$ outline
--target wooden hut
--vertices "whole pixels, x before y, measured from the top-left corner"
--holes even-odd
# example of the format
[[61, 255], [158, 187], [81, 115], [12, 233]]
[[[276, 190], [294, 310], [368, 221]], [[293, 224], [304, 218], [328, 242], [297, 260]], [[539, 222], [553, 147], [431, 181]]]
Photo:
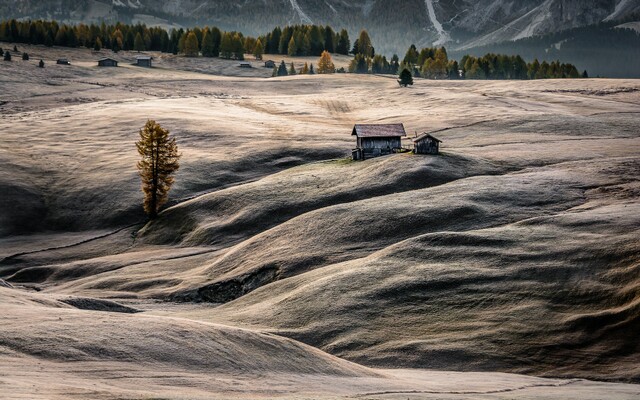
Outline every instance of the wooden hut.
[[136, 58], [136, 64], [137, 66], [150, 68], [152, 67], [152, 63], [153, 57], [149, 56], [139, 56], [137, 57]]
[[111, 58], [101, 58], [103, 59], [98, 60], [98, 66], [101, 67], [117, 67], [119, 62]]
[[414, 147], [414, 154], [431, 154], [435, 155], [439, 154], [439, 145], [442, 141], [427, 133], [423, 133], [423, 134], [413, 139]]
[[271, 69], [275, 68], [276, 65], [274, 61], [272, 60], [267, 60], [266, 62], [265, 60], [264, 66], [265, 68], [269, 68]]
[[56, 64], [61, 65], [70, 65], [70, 63], [68, 59], [64, 58], [59, 58], [61, 59], [57, 59]]
[[403, 124], [356, 124], [352, 131], [352, 136], [356, 136], [356, 147], [352, 152], [353, 160], [363, 160], [368, 158], [391, 154], [396, 150], [402, 147], [402, 139], [406, 134]]

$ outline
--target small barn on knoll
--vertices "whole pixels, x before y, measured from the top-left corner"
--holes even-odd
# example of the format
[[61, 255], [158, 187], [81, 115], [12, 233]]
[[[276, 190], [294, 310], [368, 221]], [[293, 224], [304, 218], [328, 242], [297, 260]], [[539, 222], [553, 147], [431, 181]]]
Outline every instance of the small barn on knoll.
[[103, 59], [98, 60], [98, 66], [101, 67], [117, 67], [119, 62], [111, 58], [101, 58]]
[[439, 145], [442, 141], [427, 133], [423, 133], [423, 134], [413, 139], [414, 147], [414, 154], [432, 154], [437, 155], [439, 152]]
[[404, 125], [400, 124], [356, 124], [352, 131], [352, 136], [356, 136], [356, 148], [352, 152], [353, 160], [363, 160], [368, 158], [391, 154], [393, 151], [402, 147], [402, 137], [406, 136]]
[[269, 68], [273, 69], [276, 65], [274, 61], [272, 60], [267, 60], [266, 62], [265, 60], [264, 66], [265, 68]]
[[153, 57], [149, 56], [139, 56], [137, 57], [136, 58], [136, 64], [137, 66], [150, 68], [152, 67], [152, 63]]

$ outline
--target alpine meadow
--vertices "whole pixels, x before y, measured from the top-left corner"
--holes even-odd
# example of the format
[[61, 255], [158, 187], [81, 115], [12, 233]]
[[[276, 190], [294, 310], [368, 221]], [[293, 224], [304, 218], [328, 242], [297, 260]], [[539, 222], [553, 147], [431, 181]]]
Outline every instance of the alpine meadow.
[[155, 0], [0, 0], [0, 398], [18, 400], [251, 399], [637, 400], [640, 393], [640, 0], [271, 0], [240, 2], [221, 0], [163, 2]]

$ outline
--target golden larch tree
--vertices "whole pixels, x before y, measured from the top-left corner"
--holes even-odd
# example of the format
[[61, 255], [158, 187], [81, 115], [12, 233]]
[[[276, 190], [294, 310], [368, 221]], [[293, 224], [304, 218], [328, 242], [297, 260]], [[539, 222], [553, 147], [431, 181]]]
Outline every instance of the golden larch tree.
[[319, 74], [330, 74], [335, 72], [335, 66], [332, 60], [330, 53], [325, 50], [322, 53], [318, 62], [318, 68], [317, 70]]
[[169, 131], [163, 128], [153, 120], [148, 120], [144, 127], [139, 131], [140, 139], [136, 144], [137, 150], [142, 159], [138, 162], [137, 167], [142, 180], [142, 190], [144, 194], [144, 209], [151, 219], [155, 219], [161, 206], [165, 204], [168, 198], [168, 193], [174, 181], [173, 175], [179, 168], [179, 160], [182, 154], [179, 154], [175, 138], [171, 137]]
[[183, 51], [186, 57], [197, 57], [199, 53], [199, 44], [197, 36], [194, 32], [189, 32], [186, 37], [184, 43], [184, 47]]

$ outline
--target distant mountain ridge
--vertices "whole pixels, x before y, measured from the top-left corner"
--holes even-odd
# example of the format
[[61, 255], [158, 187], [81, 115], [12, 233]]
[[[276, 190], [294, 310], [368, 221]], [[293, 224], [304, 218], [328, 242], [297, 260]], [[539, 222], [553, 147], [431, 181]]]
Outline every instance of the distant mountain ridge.
[[329, 24], [336, 28], [346, 27], [353, 34], [363, 28], [368, 29], [382, 51], [400, 51], [412, 43], [419, 45], [446, 44], [450, 48], [461, 49], [483, 46], [493, 43], [524, 38], [614, 20], [621, 20], [640, 12], [640, 0], [408, 0], [393, 2], [382, 0], [265, 0], [261, 1], [209, 0], [180, 0], [174, 1], [138, 0], [0, 0], [0, 15], [4, 18], [47, 18], [70, 22], [92, 22], [107, 21], [144, 22], [150, 25], [185, 26], [211, 24], [229, 30], [239, 30], [252, 35], [262, 34], [276, 25], [303, 23]]

